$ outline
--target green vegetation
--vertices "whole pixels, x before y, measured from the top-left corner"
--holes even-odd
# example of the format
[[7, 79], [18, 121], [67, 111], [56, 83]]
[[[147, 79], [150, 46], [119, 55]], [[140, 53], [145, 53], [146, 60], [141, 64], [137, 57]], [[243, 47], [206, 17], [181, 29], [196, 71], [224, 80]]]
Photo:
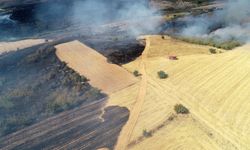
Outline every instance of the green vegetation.
[[217, 53], [216, 49], [212, 48], [209, 49], [209, 50], [211, 54], [216, 54]]
[[160, 71], [159, 70], [158, 75], [160, 79], [164, 79], [168, 78], [168, 73], [167, 75], [164, 71]]
[[242, 45], [245, 43], [243, 43], [233, 39], [231, 40], [226, 41], [222, 41], [210, 38], [211, 39], [200, 39], [196, 38], [180, 37], [174, 37], [177, 39], [190, 43], [203, 45], [207, 45], [223, 49], [228, 50], [232, 50], [232, 49]]
[[189, 110], [184, 106], [181, 104], [177, 104], [174, 106], [174, 110], [175, 110], [177, 114], [189, 114]]
[[148, 131], [145, 129], [143, 131], [143, 136], [146, 137], [152, 137], [152, 132]]
[[138, 70], [135, 70], [133, 73], [135, 77], [137, 77], [141, 75]]

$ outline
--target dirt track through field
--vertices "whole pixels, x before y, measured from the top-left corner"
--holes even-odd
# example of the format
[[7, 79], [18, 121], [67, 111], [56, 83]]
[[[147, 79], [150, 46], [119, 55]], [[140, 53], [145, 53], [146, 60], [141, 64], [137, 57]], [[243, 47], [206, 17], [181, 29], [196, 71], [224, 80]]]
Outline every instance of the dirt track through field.
[[61, 61], [66, 62], [68, 66], [80, 74], [84, 76], [90, 80], [89, 83], [93, 86], [98, 88], [108, 94], [118, 91], [135, 83], [137, 80], [133, 75], [123, 68], [117, 65], [108, 63], [106, 58], [105, 57], [94, 50], [81, 43], [78, 41], [74, 41], [62, 44], [56, 46], [57, 51], [56, 52], [57, 55]]
[[[163, 149], [222, 150], [248, 150], [250, 146], [249, 128], [250, 122], [249, 116], [250, 108], [249, 98], [250, 80], [250, 45], [246, 45], [231, 51], [220, 51], [223, 53], [212, 54], [208, 51], [210, 47], [191, 44], [168, 37], [163, 39], [161, 36], [146, 36], [146, 47], [141, 57], [122, 66], [131, 72], [137, 70], [142, 74], [140, 82], [123, 88], [110, 94], [106, 105], [100, 104], [85, 107], [80, 109], [75, 117], [70, 113], [42, 122], [37, 125], [12, 135], [3, 139], [4, 146], [11, 146], [19, 148], [29, 145], [32, 141], [39, 146], [45, 143], [57, 149], [75, 149], [102, 148], [108, 148], [120, 150], [140, 150], [144, 149], [153, 150]], [[83, 50], [74, 45], [65, 45], [68, 52], [63, 53], [65, 58], [73, 57], [78, 59], [78, 55], [84, 56], [87, 53], [77, 52]], [[190, 110], [190, 114], [180, 115], [173, 119], [168, 119], [175, 113], [174, 106], [177, 104], [182, 104]], [[106, 108], [111, 106], [113, 113], [107, 118], [111, 119], [117, 117], [117, 123], [112, 124], [112, 128], [108, 123], [113, 120], [107, 120], [105, 116]], [[104, 144], [100, 146], [92, 143], [100, 143], [107, 139], [108, 141], [116, 135], [112, 142], [113, 146], [109, 147]], [[166, 72], [170, 76], [166, 79], [160, 79], [156, 73], [161, 70]], [[162, 127], [149, 137], [143, 135], [144, 130], [151, 131], [160, 126]], [[78, 60], [71, 59], [71, 62], [77, 64], [79, 60], [87, 61], [91, 61], [81, 57]], [[174, 55], [178, 56], [178, 60], [170, 60], [169, 55]], [[118, 106], [124, 109], [118, 117], [118, 108], [112, 109]], [[170, 120], [167, 125], [161, 126], [166, 120]], [[121, 118], [123, 120], [122, 124], [118, 123]], [[92, 118], [99, 122], [91, 122]], [[143, 139], [138, 142], [139, 137], [144, 137]], [[70, 51], [73, 47], [76, 53]], [[112, 129], [116, 127], [119, 124], [119, 129]], [[95, 54], [89, 57], [96, 58]], [[102, 123], [105, 126], [97, 126]], [[133, 146], [127, 146], [133, 142]], [[89, 142], [86, 142], [90, 139], [94, 139]], [[19, 145], [24, 142], [26, 145]], [[84, 112], [89, 112], [86, 116]], [[71, 130], [76, 131], [71, 134]], [[93, 108], [97, 109], [92, 112]], [[78, 128], [79, 124], [82, 128]]]
[[[232, 51], [228, 51], [218, 50], [223, 53], [213, 54], [209, 53], [209, 47], [192, 44], [170, 38], [161, 39], [161, 36], [149, 36], [147, 42], [150, 41], [150, 47], [145, 50], [147, 54], [130, 63], [123, 65], [128, 71], [138, 70], [143, 74], [141, 83], [136, 84], [133, 88], [127, 88], [120, 92], [113, 94], [109, 100], [109, 106], [121, 106], [129, 108], [131, 113], [129, 120], [121, 132], [116, 148], [117, 150], [132, 149], [130, 150], [153, 149], [204, 149], [208, 150], [215, 149], [233, 150], [242, 149], [249, 149], [249, 121], [248, 117], [250, 105], [248, 99], [249, 95], [249, 70], [250, 54], [248, 50], [250, 46], [247, 45]], [[179, 103], [182, 104], [190, 110], [190, 114], [181, 116], [179, 119], [173, 120], [150, 137], [144, 137], [143, 141], [138, 142], [138, 138], [143, 136], [143, 130], [151, 131], [160, 125], [174, 113], [174, 106]], [[161, 70], [166, 71], [170, 77], [164, 80], [158, 78], [157, 72]], [[169, 60], [169, 55], [177, 55], [179, 60]], [[127, 147], [132, 141], [133, 146]], [[146, 90], [145, 94], [142, 90]]]
[[140, 65], [140, 73], [142, 74], [141, 79], [140, 87], [138, 95], [136, 99], [136, 101], [132, 110], [130, 113], [130, 116], [128, 121], [124, 127], [118, 139], [117, 144], [115, 148], [117, 150], [125, 150], [128, 144], [134, 128], [136, 124], [142, 108], [144, 101], [147, 89], [147, 79], [146, 66], [145, 62], [146, 63], [148, 49], [150, 46], [150, 39], [149, 41], [147, 35], [145, 38], [146, 42], [146, 46], [144, 52], [142, 53]]

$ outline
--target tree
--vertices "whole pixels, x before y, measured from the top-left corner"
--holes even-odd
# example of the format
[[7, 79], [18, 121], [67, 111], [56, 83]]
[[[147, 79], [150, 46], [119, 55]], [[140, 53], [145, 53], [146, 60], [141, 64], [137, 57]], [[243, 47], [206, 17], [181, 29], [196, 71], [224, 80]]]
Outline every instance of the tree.
[[215, 54], [216, 54], [216, 49], [212, 48], [209, 49], [210, 53]]
[[181, 104], [177, 104], [174, 106], [174, 110], [175, 110], [177, 114], [189, 114], [189, 110], [184, 106]]
[[152, 133], [147, 131], [145, 128], [143, 131], [143, 136], [146, 137], [151, 137], [152, 135]]
[[136, 76], [137, 77], [141, 75], [139, 72], [140, 71], [135, 70], [133, 73], [135, 77]]
[[163, 71], [159, 71], [158, 74], [159, 78], [162, 79], [168, 78], [168, 74], [167, 74]]

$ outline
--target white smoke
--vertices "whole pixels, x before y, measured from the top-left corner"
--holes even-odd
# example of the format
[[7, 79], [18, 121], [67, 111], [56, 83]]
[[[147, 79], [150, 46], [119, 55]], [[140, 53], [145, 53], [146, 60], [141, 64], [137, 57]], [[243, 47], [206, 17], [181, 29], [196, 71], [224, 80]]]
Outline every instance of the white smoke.
[[208, 14], [202, 15], [198, 17], [189, 17], [185, 19], [189, 20], [193, 20], [187, 26], [181, 30], [181, 35], [188, 37], [209, 38], [216, 38], [216, 39], [225, 41], [228, 40], [235, 39], [239, 40], [243, 42], [250, 42], [250, 1], [248, 0], [228, 0], [223, 10], [216, 11], [211, 14]]
[[72, 21], [75, 23], [80, 23], [85, 25], [87, 24], [96, 25], [109, 24], [107, 23], [118, 22], [131, 23], [129, 27], [128, 26], [129, 31], [132, 34], [137, 35], [142, 33], [146, 30], [151, 31], [155, 30], [159, 24], [159, 20], [149, 20], [155, 17], [155, 10], [154, 10], [148, 6], [148, 0], [136, 0], [138, 1], [130, 0], [109, 0], [83, 0], [85, 1], [81, 1], [75, 2], [73, 8], [74, 8]]

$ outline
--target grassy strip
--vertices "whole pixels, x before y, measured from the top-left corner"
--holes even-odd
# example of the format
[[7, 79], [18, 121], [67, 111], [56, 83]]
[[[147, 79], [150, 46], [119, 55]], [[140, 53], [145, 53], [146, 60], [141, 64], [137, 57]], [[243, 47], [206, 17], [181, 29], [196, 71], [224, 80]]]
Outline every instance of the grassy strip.
[[239, 41], [234, 39], [225, 41], [221, 41], [210, 38], [206, 39], [207, 38], [196, 38], [180, 37], [175, 37], [176, 39], [184, 41], [190, 43], [202, 45], [207, 45], [222, 49], [229, 50], [231, 50], [244, 44], [245, 43], [243, 43]]

